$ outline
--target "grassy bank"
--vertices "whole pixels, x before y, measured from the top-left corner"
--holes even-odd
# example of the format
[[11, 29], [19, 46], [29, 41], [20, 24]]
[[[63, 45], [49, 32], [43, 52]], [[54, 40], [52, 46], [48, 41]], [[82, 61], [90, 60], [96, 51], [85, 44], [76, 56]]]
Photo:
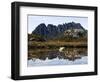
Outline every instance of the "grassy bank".
[[60, 41], [53, 41], [39, 42], [33, 41], [29, 41], [28, 44], [28, 48], [30, 49], [35, 48], [33, 49], [38, 48], [43, 48], [50, 49], [62, 47], [77, 47], [75, 48], [82, 47], [87, 47], [87, 42], [82, 41], [84, 42], [66, 42], [62, 41], [64, 42]]

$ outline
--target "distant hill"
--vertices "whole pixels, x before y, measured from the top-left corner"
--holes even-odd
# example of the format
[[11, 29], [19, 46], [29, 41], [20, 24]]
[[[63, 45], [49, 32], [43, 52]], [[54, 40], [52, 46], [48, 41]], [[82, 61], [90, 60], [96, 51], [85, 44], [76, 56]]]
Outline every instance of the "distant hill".
[[[32, 31], [32, 34], [40, 35], [46, 38], [47, 39], [59, 38], [60, 37], [67, 36], [63, 34], [66, 32], [66, 34], [68, 30], [68, 32], [74, 32], [69, 34], [71, 34], [74, 35], [79, 33], [80, 32], [86, 33], [87, 32], [80, 23], [70, 22], [69, 23], [59, 24], [57, 26], [52, 24], [48, 24], [46, 27], [45, 23], [42, 23], [38, 25], [34, 31]], [[72, 31], [72, 30], [73, 30], [74, 31]], [[77, 35], [76, 36], [77, 38]]]

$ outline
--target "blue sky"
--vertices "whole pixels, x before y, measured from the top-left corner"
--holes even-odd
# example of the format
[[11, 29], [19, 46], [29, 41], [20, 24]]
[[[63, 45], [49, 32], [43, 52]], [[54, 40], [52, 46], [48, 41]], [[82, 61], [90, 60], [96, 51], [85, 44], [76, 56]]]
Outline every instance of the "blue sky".
[[48, 24], [51, 24], [56, 25], [70, 22], [80, 23], [85, 29], [88, 29], [88, 18], [87, 17], [83, 17], [69, 16], [47, 16], [33, 15], [28, 15], [28, 33], [30, 33], [41, 23], [45, 23], [47, 27]]

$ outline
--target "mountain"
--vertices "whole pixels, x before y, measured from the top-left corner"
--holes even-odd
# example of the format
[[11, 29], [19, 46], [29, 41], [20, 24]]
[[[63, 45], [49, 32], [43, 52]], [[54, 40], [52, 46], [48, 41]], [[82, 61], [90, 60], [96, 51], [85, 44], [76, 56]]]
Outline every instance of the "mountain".
[[42, 23], [38, 25], [34, 31], [32, 31], [32, 34], [35, 34], [40, 35], [46, 38], [46, 39], [50, 39], [57, 38], [64, 36], [64, 32], [70, 30], [74, 30], [83, 31], [84, 33], [85, 30], [81, 24], [80, 23], [70, 22], [69, 23], [59, 24], [57, 26], [52, 24], [48, 24], [46, 27], [45, 23]]
[[44, 23], [40, 23], [42, 24], [39, 24], [36, 28], [32, 33], [32, 34], [36, 34], [46, 36], [48, 33], [49, 32], [45, 24]]

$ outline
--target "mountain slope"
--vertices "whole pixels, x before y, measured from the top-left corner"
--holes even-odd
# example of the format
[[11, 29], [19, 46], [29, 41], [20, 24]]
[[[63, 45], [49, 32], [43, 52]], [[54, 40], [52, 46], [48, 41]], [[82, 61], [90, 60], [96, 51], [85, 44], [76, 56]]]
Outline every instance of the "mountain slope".
[[84, 32], [85, 30], [81, 24], [80, 23], [70, 22], [71, 23], [60, 24], [56, 26], [57, 25], [49, 24], [46, 26], [45, 23], [42, 23], [38, 25], [34, 31], [32, 31], [32, 34], [35, 34], [40, 35], [46, 38], [46, 39], [50, 39], [57, 38], [64, 36], [65, 35], [63, 35], [65, 31], [70, 30], [76, 30], [74, 29], [80, 30]]

